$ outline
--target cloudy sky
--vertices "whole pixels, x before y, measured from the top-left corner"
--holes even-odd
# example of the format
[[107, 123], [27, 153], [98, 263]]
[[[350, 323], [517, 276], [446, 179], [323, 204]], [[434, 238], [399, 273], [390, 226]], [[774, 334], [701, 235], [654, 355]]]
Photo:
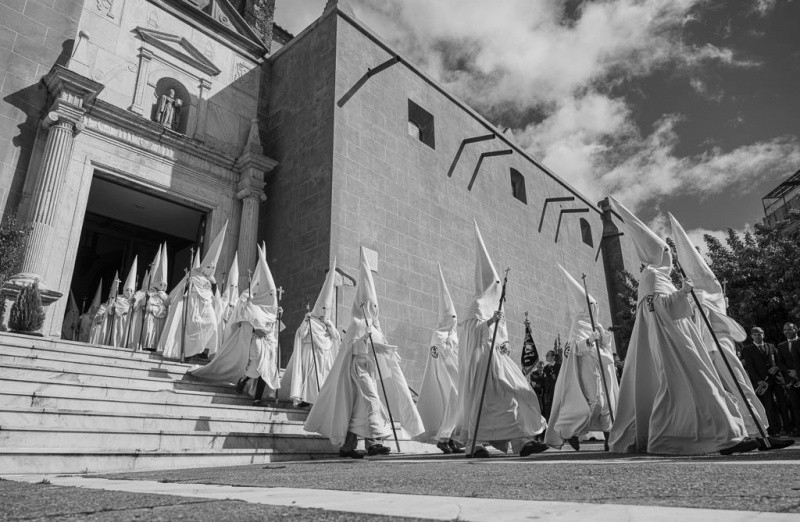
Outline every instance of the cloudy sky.
[[[672, 211], [693, 234], [743, 228], [763, 218], [761, 197], [800, 167], [800, 0], [436, 0], [350, 0], [357, 17], [433, 77], [502, 128], [509, 128], [519, 143], [550, 168], [596, 201], [610, 192], [654, 226], [663, 226], [666, 210]], [[295, 35], [322, 13], [325, 0], [277, 0], [276, 21]]]

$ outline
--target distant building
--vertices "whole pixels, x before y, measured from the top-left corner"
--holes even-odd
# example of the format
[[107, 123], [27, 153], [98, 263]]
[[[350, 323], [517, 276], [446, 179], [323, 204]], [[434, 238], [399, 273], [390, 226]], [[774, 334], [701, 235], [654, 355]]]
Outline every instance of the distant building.
[[[789, 211], [793, 209], [800, 211], [800, 169], [776, 187], [765, 196], [762, 199], [765, 216], [764, 221], [765, 225], [772, 227], [780, 222], [788, 219]], [[788, 230], [794, 230], [800, 227], [800, 222], [796, 222]]]

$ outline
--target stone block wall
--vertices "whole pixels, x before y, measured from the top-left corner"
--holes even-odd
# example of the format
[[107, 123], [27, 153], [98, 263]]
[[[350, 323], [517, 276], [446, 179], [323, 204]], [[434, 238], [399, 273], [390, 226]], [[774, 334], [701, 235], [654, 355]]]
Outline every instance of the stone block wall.
[[267, 200], [261, 207], [258, 236], [266, 242], [267, 256], [276, 284], [287, 290], [283, 304], [287, 329], [280, 335], [284, 366], [291, 354], [294, 332], [304, 318], [306, 301], [310, 299], [312, 307], [323, 282], [330, 258], [330, 220], [333, 131], [334, 80], [336, 33], [335, 20], [327, 17], [301, 37], [293, 40], [272, 57], [265, 68], [265, 90], [267, 117], [260, 126], [267, 131], [261, 136], [265, 141], [265, 153], [279, 162], [277, 168], [268, 175], [266, 188]]
[[40, 117], [46, 103], [46, 91], [38, 82], [56, 63], [65, 64], [70, 55], [82, 8], [83, 0], [0, 0], [0, 62], [3, 66], [0, 77], [0, 213], [14, 212], [18, 206]]
[[[331, 222], [331, 248], [344, 268], [355, 273], [362, 245], [379, 253], [375, 280], [381, 308], [381, 320], [389, 342], [399, 345], [410, 386], [418, 388], [428, 356], [431, 331], [438, 321], [437, 261], [441, 263], [461, 322], [473, 297], [476, 248], [472, 222], [476, 219], [499, 273], [509, 266], [507, 314], [513, 359], [520, 359], [524, 312], [529, 311], [535, 341], [542, 357], [560, 333], [563, 340], [569, 331], [567, 286], [556, 264], [560, 263], [578, 279], [585, 272], [589, 290], [600, 301], [600, 321], [611, 324], [602, 256], [596, 257], [603, 229], [600, 210], [498, 137], [466, 145], [451, 177], [447, 175], [462, 140], [492, 132], [485, 122], [401, 61], [370, 77], [344, 104], [334, 108], [333, 192]], [[350, 21], [339, 15], [336, 28], [336, 98], [338, 102], [368, 71], [394, 56]], [[408, 132], [409, 99], [434, 116], [435, 148], [431, 148]], [[513, 198], [510, 173], [512, 167], [524, 176], [527, 204]], [[340, 324], [346, 324], [353, 293], [347, 288], [340, 296]], [[509, 149], [511, 154], [485, 158], [472, 187], [468, 187], [481, 153]], [[579, 221], [582, 217], [590, 223], [593, 247], [583, 243]], [[573, 201], [549, 204], [540, 231], [539, 224], [546, 198], [573, 196]], [[585, 214], [564, 214], [556, 243], [556, 227], [561, 209], [589, 208]]]

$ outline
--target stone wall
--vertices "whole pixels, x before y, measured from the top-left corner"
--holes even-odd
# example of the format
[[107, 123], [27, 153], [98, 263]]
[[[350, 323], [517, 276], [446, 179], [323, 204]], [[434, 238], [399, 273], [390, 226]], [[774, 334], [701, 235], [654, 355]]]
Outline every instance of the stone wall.
[[321, 287], [329, 264], [330, 246], [331, 170], [332, 166], [334, 82], [336, 32], [335, 19], [328, 17], [275, 53], [266, 68], [265, 76], [268, 117], [261, 127], [265, 127], [266, 154], [280, 162], [267, 179], [267, 201], [262, 204], [258, 233], [266, 243], [268, 261], [276, 283], [287, 290], [284, 302], [286, 331], [280, 336], [284, 366], [291, 354], [294, 332], [304, 317], [306, 300], [310, 300], [312, 306]]
[[0, 0], [0, 64], [2, 64], [0, 95], [0, 212], [14, 212], [18, 205], [39, 121], [46, 102], [46, 91], [38, 82], [56, 63], [65, 64], [69, 57], [77, 30], [83, 0]]
[[[419, 385], [427, 358], [431, 331], [438, 321], [437, 260], [441, 264], [462, 321], [474, 293], [475, 242], [472, 221], [477, 220], [498, 271], [510, 266], [507, 311], [513, 359], [520, 359], [524, 311], [530, 312], [533, 335], [541, 355], [552, 346], [557, 335], [568, 335], [566, 284], [556, 264], [561, 263], [575, 278], [586, 272], [589, 290], [600, 301], [600, 321], [610, 325], [608, 301], [602, 256], [596, 257], [603, 228], [600, 211], [557, 178], [542, 169], [500, 137], [466, 145], [451, 177], [447, 175], [463, 139], [492, 133], [488, 124], [401, 61], [368, 78], [348, 99], [345, 95], [373, 68], [394, 57], [344, 16], [338, 15], [336, 31], [336, 100], [346, 102], [334, 109], [333, 197], [331, 239], [332, 251], [346, 270], [355, 271], [361, 246], [377, 251], [378, 263], [375, 281], [380, 300], [382, 325], [390, 342], [400, 345], [408, 380], [413, 388]], [[435, 149], [423, 143], [408, 132], [408, 109], [409, 99], [434, 116]], [[513, 198], [509, 169], [514, 168], [524, 176], [527, 204]], [[472, 189], [468, 188], [481, 152], [511, 150], [511, 154], [484, 158]], [[583, 243], [579, 223], [582, 217], [590, 223], [593, 247]], [[564, 214], [556, 243], [556, 230], [560, 209], [588, 208], [585, 214]], [[539, 232], [540, 220], [546, 198], [570, 196], [575, 200], [549, 204]], [[351, 289], [340, 296], [340, 307], [349, 311], [353, 293]]]

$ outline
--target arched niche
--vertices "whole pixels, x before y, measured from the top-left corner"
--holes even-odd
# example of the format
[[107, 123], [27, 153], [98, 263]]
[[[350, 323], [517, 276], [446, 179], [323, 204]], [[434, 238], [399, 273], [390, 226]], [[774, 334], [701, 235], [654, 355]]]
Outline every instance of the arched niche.
[[[164, 103], [174, 103], [174, 113], [172, 125], [168, 128], [182, 134], [186, 134], [188, 126], [190, 111], [192, 104], [192, 97], [188, 90], [181, 82], [174, 78], [170, 77], [162, 77], [155, 83], [154, 92], [154, 102], [152, 106], [150, 119], [157, 122], [161, 123], [161, 108]], [[175, 94], [171, 97], [174, 101], [170, 102], [170, 90]]]

